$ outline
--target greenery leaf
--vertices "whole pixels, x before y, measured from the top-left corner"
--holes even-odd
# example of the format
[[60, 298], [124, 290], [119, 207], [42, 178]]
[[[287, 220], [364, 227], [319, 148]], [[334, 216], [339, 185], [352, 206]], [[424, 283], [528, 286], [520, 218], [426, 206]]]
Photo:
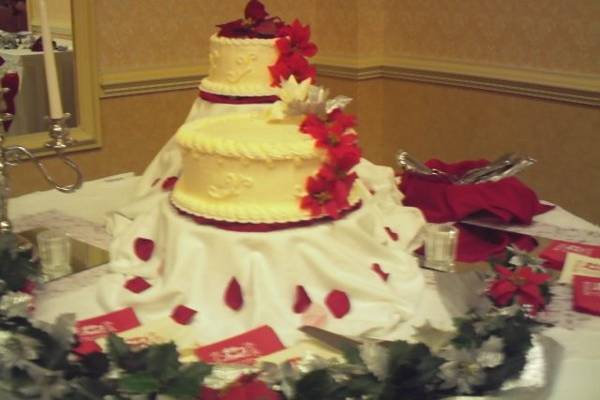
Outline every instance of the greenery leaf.
[[201, 385], [205, 377], [209, 375], [212, 371], [212, 366], [202, 363], [195, 363], [184, 365], [180, 370], [177, 376], [170, 380], [166, 386], [165, 390], [161, 391], [161, 393], [172, 396], [178, 399], [196, 398], [198, 394]]
[[160, 344], [149, 347], [147, 353], [147, 372], [157, 379], [163, 382], [168, 380], [176, 376], [181, 365], [178, 359], [179, 355], [176, 346], [172, 341], [171, 343]]
[[150, 374], [143, 372], [140, 373], [128, 374], [122, 377], [119, 382], [119, 387], [123, 390], [129, 393], [134, 394], [149, 394], [158, 392], [160, 385], [159, 381], [154, 377]]

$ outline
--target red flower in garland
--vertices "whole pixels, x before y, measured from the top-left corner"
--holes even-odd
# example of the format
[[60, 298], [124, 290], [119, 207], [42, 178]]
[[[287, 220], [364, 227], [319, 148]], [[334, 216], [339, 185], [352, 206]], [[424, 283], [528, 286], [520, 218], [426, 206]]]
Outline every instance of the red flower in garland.
[[309, 210], [312, 216], [319, 216], [324, 213], [333, 218], [339, 217], [340, 211], [349, 206], [347, 199], [351, 188], [351, 184], [355, 178], [351, 179], [328, 179], [318, 174], [316, 177], [311, 176], [307, 179], [306, 188], [308, 194], [301, 199], [301, 208]]
[[299, 54], [304, 57], [312, 57], [317, 53], [318, 49], [316, 45], [312, 42], [310, 40], [311, 31], [309, 25], [303, 26], [296, 18], [291, 25], [286, 25], [281, 28], [278, 33], [281, 38], [277, 40], [276, 44], [281, 56], [286, 57], [295, 54]]
[[266, 11], [264, 6], [259, 0], [250, 0], [245, 8], [244, 19], [240, 19], [216, 26], [220, 28], [218, 36], [233, 38], [275, 38], [284, 25], [279, 17], [270, 17]]
[[522, 305], [531, 305], [534, 312], [544, 307], [545, 301], [543, 294], [540, 287], [550, 279], [550, 275], [543, 273], [534, 272], [532, 268], [527, 266], [518, 267], [514, 270], [501, 266], [497, 266], [496, 271], [499, 277], [488, 286], [488, 293], [491, 299], [499, 306], [506, 306], [510, 304], [515, 300]]
[[281, 400], [282, 398], [279, 393], [271, 389], [263, 382], [257, 379], [255, 374], [250, 375], [242, 375], [233, 383], [221, 390], [217, 390], [205, 387], [202, 388], [199, 399], [206, 400]]

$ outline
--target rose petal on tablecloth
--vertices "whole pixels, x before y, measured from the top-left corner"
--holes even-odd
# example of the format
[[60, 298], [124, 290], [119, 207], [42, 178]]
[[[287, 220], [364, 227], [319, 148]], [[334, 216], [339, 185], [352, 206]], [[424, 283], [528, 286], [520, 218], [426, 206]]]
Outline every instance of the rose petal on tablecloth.
[[136, 293], [140, 293], [152, 287], [152, 285], [147, 281], [144, 278], [137, 276], [126, 281], [124, 287], [132, 292]]
[[225, 303], [232, 309], [236, 311], [240, 310], [242, 307], [244, 302], [241, 287], [236, 278], [234, 276], [230, 281], [225, 292]]
[[302, 285], [296, 285], [295, 301], [293, 307], [294, 313], [304, 313], [312, 303], [312, 301], [308, 295], [305, 289]]
[[192, 319], [197, 313], [197, 311], [193, 309], [183, 305], [177, 305], [173, 310], [171, 314], [171, 318], [176, 322], [182, 325], [186, 325], [190, 323]]
[[387, 233], [391, 240], [396, 241], [398, 241], [399, 237], [398, 233], [397, 233], [391, 229], [392, 228], [386, 226], [385, 229], [386, 233]]
[[383, 281], [387, 282], [390, 274], [384, 271], [378, 263], [373, 263], [371, 269], [380, 276]]
[[332, 290], [326, 298], [325, 302], [327, 306], [333, 315], [338, 319], [344, 317], [350, 310], [350, 301], [346, 293], [342, 291], [338, 290]]
[[163, 181], [162, 185], [162, 189], [165, 191], [171, 191], [174, 187], [177, 181], [178, 181], [178, 177], [174, 176], [170, 176]]
[[143, 261], [147, 261], [151, 258], [154, 251], [154, 241], [150, 239], [144, 238], [137, 238], [134, 242], [134, 251], [137, 257]]

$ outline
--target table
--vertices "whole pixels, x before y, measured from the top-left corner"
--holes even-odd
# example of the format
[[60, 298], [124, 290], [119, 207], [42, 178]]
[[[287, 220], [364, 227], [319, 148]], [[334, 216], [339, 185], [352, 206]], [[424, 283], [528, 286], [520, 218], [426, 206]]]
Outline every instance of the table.
[[[563, 349], [561, 362], [550, 387], [543, 393], [528, 395], [523, 398], [559, 400], [570, 398], [589, 400], [597, 398], [596, 380], [600, 366], [600, 321], [600, 317], [571, 312], [570, 287], [556, 286], [554, 293], [555, 297], [549, 308], [556, 326], [545, 330], [543, 334], [559, 343]], [[86, 183], [82, 190], [72, 195], [51, 191], [33, 193], [10, 200], [9, 212], [17, 228], [26, 215], [53, 209], [72, 216], [89, 220], [98, 224], [104, 223], [106, 213], [127, 204], [134, 192], [135, 184], [140, 178], [129, 173]], [[78, 302], [93, 283], [106, 272], [106, 265], [50, 283], [39, 297], [36, 317], [50, 321], [64, 311], [72, 311], [77, 313], [78, 318], [90, 317], [102, 313], [96, 304]], [[468, 279], [462, 279], [459, 274], [442, 274], [424, 271], [428, 283], [418, 317], [412, 322], [423, 323], [425, 318], [436, 318], [436, 310], [449, 307], [466, 309], [468, 303], [476, 297], [478, 293], [457, 291], [457, 283], [469, 288]], [[587, 229], [600, 229], [561, 209], [544, 214], [543, 221], [558, 221], [562, 224], [569, 224]]]
[[[34, 52], [28, 49], [0, 49], [0, 56], [5, 59], [4, 71], [16, 71], [20, 79], [20, 88], [15, 100], [15, 115], [8, 133], [14, 135], [44, 131], [48, 129], [48, 122], [43, 118], [49, 114], [47, 91], [43, 56], [43, 52]], [[67, 51], [55, 51], [58, 77], [64, 111], [73, 114], [68, 123], [69, 127], [77, 126], [77, 112], [75, 90], [75, 74], [72, 44]]]

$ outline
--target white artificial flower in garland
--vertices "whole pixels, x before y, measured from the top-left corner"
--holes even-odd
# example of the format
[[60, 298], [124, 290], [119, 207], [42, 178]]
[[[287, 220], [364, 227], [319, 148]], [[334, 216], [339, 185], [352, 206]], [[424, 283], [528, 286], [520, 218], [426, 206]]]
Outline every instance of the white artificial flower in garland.
[[447, 360], [445, 363], [440, 366], [438, 375], [443, 381], [441, 388], [446, 389], [455, 388], [459, 394], [470, 394], [474, 392], [474, 387], [478, 386], [484, 383], [486, 378], [486, 368], [492, 368], [501, 364], [504, 360], [504, 355], [503, 351], [504, 345], [503, 338], [492, 336], [478, 348], [469, 349], [450, 346], [441, 351], [439, 356]]

